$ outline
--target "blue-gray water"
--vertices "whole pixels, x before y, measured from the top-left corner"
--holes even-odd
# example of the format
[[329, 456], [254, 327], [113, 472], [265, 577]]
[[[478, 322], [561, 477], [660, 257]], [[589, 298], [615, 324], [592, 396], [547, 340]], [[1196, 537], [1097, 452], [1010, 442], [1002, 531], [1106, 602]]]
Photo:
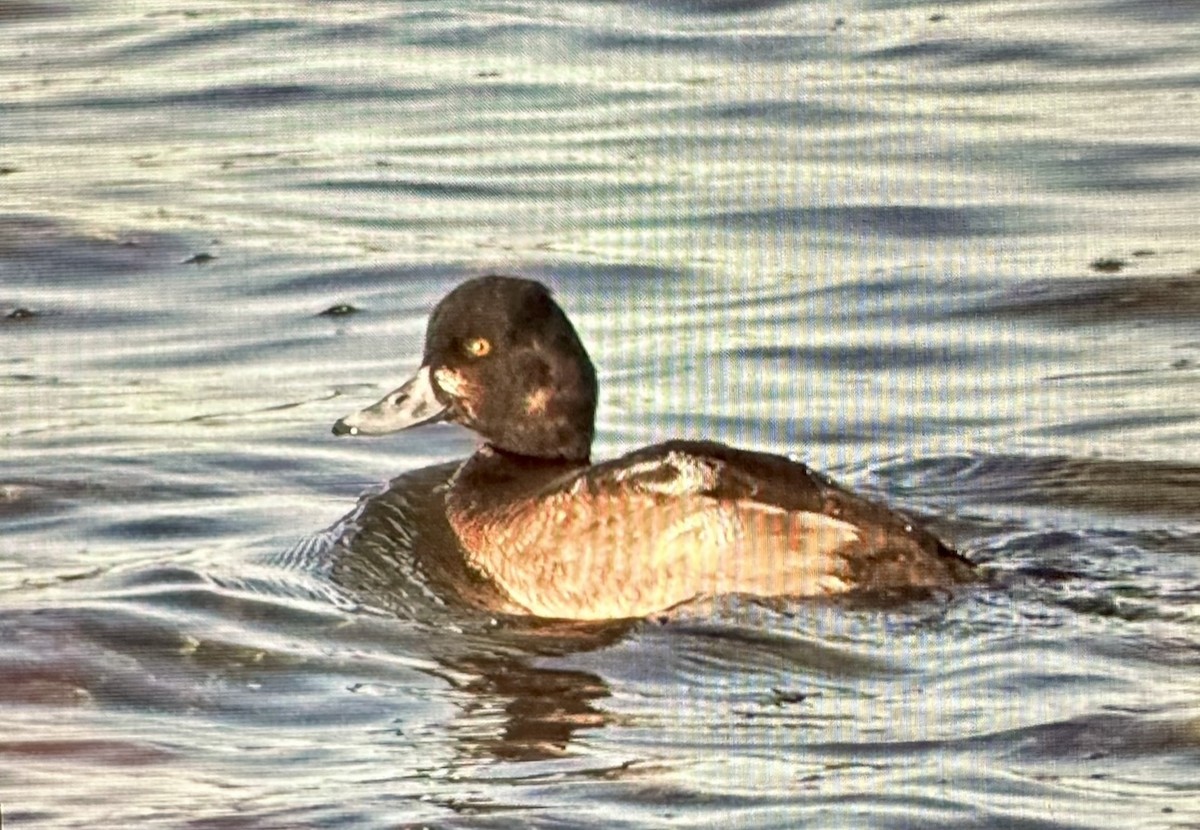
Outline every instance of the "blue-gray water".
[[[6, 827], [365, 828], [420, 827], [1200, 827], [1200, 89], [1200, 5], [1184, 2], [724, 2], [384, 3], [0, 3], [0, 798]], [[403, 522], [405, 499], [381, 493], [388, 478], [470, 453], [471, 437], [446, 426], [378, 441], [334, 439], [328, 427], [415, 368], [428, 307], [459, 279], [494, 270], [545, 279], [574, 319], [601, 372], [600, 457], [673, 436], [707, 437], [796, 455], [851, 485], [923, 516], [987, 570], [987, 585], [914, 605], [720, 602], [670, 622], [585, 628], [490, 619], [444, 602]]]

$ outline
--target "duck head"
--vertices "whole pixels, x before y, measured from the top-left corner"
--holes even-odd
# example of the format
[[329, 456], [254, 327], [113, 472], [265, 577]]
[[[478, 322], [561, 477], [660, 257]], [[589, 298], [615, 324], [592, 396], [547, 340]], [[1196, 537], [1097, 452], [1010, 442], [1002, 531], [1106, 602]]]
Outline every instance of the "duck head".
[[505, 452], [536, 458], [586, 462], [590, 455], [597, 398], [596, 372], [573, 326], [543, 284], [515, 277], [485, 276], [461, 284], [438, 303], [427, 324], [422, 365], [410, 380], [371, 406], [335, 422], [334, 435], [380, 435], [440, 421], [457, 423], [479, 434], [487, 444]]

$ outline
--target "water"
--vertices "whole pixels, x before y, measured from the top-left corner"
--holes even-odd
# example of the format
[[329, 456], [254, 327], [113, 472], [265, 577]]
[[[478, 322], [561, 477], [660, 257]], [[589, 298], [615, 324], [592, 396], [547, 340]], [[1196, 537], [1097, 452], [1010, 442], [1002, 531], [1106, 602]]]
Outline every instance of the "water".
[[[1024, 827], [1194, 827], [1200, 825], [1200, 452], [1198, 448], [1200, 137], [1200, 9], [1189, 3], [1002, 3], [375, 3], [299, 4], [8, 3], [0, 12], [0, 803], [12, 827]], [[453, 599], [467, 578], [438, 562], [405, 521], [423, 494], [386, 488], [390, 477], [467, 455], [472, 439], [448, 426], [377, 441], [333, 439], [328, 427], [415, 368], [427, 309], [459, 279], [493, 270], [544, 278], [571, 313], [601, 372], [598, 457], [680, 435], [796, 454], [853, 486], [921, 515], [986, 569], [987, 584], [954, 596], [903, 605], [717, 602], [670, 621], [588, 627], [490, 618]]]

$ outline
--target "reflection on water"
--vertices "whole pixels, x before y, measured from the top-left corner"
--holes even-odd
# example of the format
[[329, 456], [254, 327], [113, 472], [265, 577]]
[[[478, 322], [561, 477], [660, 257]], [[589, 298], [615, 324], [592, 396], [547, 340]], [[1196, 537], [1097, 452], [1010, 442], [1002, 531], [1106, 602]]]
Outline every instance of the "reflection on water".
[[[1193, 4], [989, 4], [732, 2], [447, 5], [363, 3], [294, 7], [135, 4], [0, 3], [0, 610], [0, 802], [12, 826], [351, 827], [771, 826], [1188, 827], [1200, 822], [1198, 664], [1197, 247], [1200, 10]], [[418, 521], [472, 439], [448, 427], [378, 442], [335, 443], [327, 425], [415, 367], [428, 308], [463, 277], [514, 271], [552, 284], [600, 368], [599, 458], [678, 435], [788, 453], [930, 521], [988, 573], [982, 586], [913, 603], [715, 601], [664, 620], [573, 626], [481, 613], [493, 588], [444, 555], [446, 527]]]

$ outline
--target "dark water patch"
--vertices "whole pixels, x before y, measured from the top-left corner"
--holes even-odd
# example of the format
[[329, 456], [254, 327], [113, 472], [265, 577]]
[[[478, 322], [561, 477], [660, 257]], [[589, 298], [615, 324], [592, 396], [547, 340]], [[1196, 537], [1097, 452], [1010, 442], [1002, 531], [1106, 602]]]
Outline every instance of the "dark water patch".
[[759, 121], [792, 126], [806, 124], [828, 126], [854, 123], [867, 117], [865, 111], [833, 106], [816, 102], [787, 99], [772, 99], [742, 103], [709, 105], [698, 110], [693, 109], [686, 113], [687, 117], [702, 123], [712, 119], [735, 121], [740, 123]]
[[143, 65], [168, 58], [191, 55], [208, 50], [228, 50], [238, 42], [251, 40], [260, 42], [260, 48], [268, 48], [261, 44], [265, 36], [280, 35], [302, 31], [304, 27], [300, 21], [271, 18], [241, 18], [230, 20], [191, 20], [171, 26], [148, 28], [144, 37], [124, 39], [122, 43], [105, 50], [105, 58], [110, 61], [131, 60]]
[[[16, 338], [11, 343], [20, 343], [22, 336], [45, 332], [60, 334], [71, 332], [82, 334], [93, 334], [98, 331], [116, 331], [120, 329], [154, 329], [176, 323], [181, 315], [158, 304], [146, 303], [138, 307], [137, 299], [130, 293], [127, 300], [133, 307], [117, 310], [111, 307], [86, 306], [69, 300], [54, 299], [43, 302], [12, 319], [0, 317], [0, 334]], [[121, 286], [113, 286], [107, 298], [112, 304], [123, 303]], [[41, 294], [37, 287], [31, 286], [27, 292], [33, 295]], [[46, 341], [39, 341], [39, 346], [44, 348]], [[50, 381], [57, 383], [57, 378]]]
[[[206, 620], [244, 631], [187, 643], [183, 650], [195, 663], [226, 664], [230, 655], [242, 655], [259, 647], [256, 636], [270, 641], [281, 629], [297, 634], [306, 631], [316, 637], [345, 622], [344, 612], [350, 605], [327, 601], [337, 596], [331, 591], [315, 593], [293, 581], [254, 579], [240, 575], [234, 578], [207, 576], [202, 583], [166, 583], [143, 578], [134, 590], [122, 587], [109, 594], [117, 601], [135, 603], [142, 613], [185, 619], [191, 630], [201, 633]], [[283, 667], [300, 659], [295, 656], [281, 655], [277, 658]], [[254, 662], [262, 666], [266, 657], [255, 656]], [[306, 646], [297, 642], [297, 651], [305, 651]], [[154, 574], [162, 573], [163, 568], [155, 568]]]
[[407, 195], [428, 198], [464, 199], [471, 200], [488, 199], [503, 200], [515, 198], [548, 198], [558, 194], [556, 189], [536, 186], [517, 180], [504, 183], [490, 184], [478, 181], [424, 180], [380, 177], [376, 178], [326, 178], [317, 183], [295, 185], [297, 190], [336, 190], [354, 193], [373, 193]]
[[1043, 186], [1050, 190], [1089, 193], [1162, 193], [1167, 194], [1192, 191], [1200, 181], [1200, 174], [1193, 171], [1200, 162], [1200, 143], [1186, 143], [1102, 140], [1049, 145], [1022, 141], [1019, 150], [1014, 146], [1010, 151], [1020, 156], [1026, 164], [1039, 172]]
[[[1165, 664], [1179, 664], [1180, 658], [1162, 647], [1168, 629], [1186, 637], [1200, 593], [1200, 565], [1196, 557], [1200, 531], [1171, 531], [1172, 545], [1164, 545], [1153, 531], [1049, 529], [1034, 527], [988, 537], [972, 555], [986, 566], [995, 588], [1009, 592], [1025, 616], [1040, 618], [1039, 627], [1117, 624], [1120, 636], [1097, 648], [1122, 663], [1143, 658]], [[1132, 644], [1128, 648], [1112, 645], [1123, 641]], [[1195, 662], [1194, 654], [1183, 662]]]
[[121, 589], [134, 592], [141, 587], [160, 589], [172, 586], [187, 588], [201, 587], [211, 584], [210, 578], [193, 567], [164, 563], [132, 570], [117, 577]]
[[32, 20], [66, 16], [73, 11], [69, 5], [53, 3], [26, 2], [26, 0], [6, 0], [0, 7], [0, 25], [19, 23]]
[[[6, 702], [53, 706], [66, 704], [83, 705], [98, 701], [158, 700], [160, 705], [179, 701], [181, 689], [171, 681], [171, 673], [160, 679], [142, 668], [135, 654], [178, 653], [184, 642], [172, 626], [154, 622], [136, 614], [107, 609], [99, 613], [75, 613], [53, 608], [31, 612], [9, 611], [0, 616], [0, 628], [6, 647], [0, 655], [0, 698]], [[111, 651], [97, 640], [119, 631], [116, 651]]]
[[746, 347], [720, 352], [720, 357], [736, 362], [746, 361], [767, 362], [811, 369], [871, 373], [937, 368], [951, 370], [963, 370], [989, 362], [993, 357], [991, 352], [962, 345], [921, 346], [901, 343], [887, 343], [876, 345], [839, 346], [831, 344]]
[[[42, 477], [12, 478], [0, 479], [0, 517], [10, 521], [55, 512], [67, 506], [77, 506], [91, 511], [102, 505], [129, 505], [129, 513], [153, 505], [184, 503], [195, 505], [230, 498], [240, 492], [230, 485], [175, 478], [168, 480], [147, 476], [144, 457], [121, 459], [115, 456], [106, 460], [105, 471], [96, 473], [90, 480]], [[188, 466], [193, 462], [189, 459], [182, 462]]]
[[[225, 644], [212, 640], [195, 628], [184, 635], [170, 616], [147, 614], [110, 605], [95, 609], [72, 607], [32, 614], [8, 614], [0, 623], [7, 647], [0, 657], [0, 700], [14, 705], [90, 707], [192, 716], [199, 712], [209, 715], [267, 717], [273, 707], [267, 699], [281, 700], [291, 695], [296, 703], [306, 688], [329, 688], [318, 672], [306, 677], [295, 670], [307, 660], [251, 645]], [[309, 707], [307, 711], [277, 712], [281, 724], [309, 715], [317, 723], [316, 713]]]
[[[282, 403], [250, 408], [208, 411], [184, 417], [149, 423], [172, 424], [179, 423], [218, 426], [240, 423], [249, 425], [272, 421], [273, 414], [301, 408], [314, 402], [331, 400], [340, 396], [340, 391], [334, 390], [309, 398], [286, 401]], [[247, 447], [241, 456], [217, 456], [212, 459], [213, 465], [227, 470], [238, 469], [260, 473], [297, 470], [301, 468], [301, 463], [286, 457], [270, 457], [260, 452], [253, 452]]]
[[961, 504], [996, 504], [1095, 510], [1114, 515], [1168, 517], [1200, 521], [1200, 465], [1163, 461], [1002, 454], [935, 457], [872, 470], [891, 490], [939, 495], [953, 494]]
[[214, 108], [236, 109], [249, 108], [258, 109], [279, 106], [295, 106], [301, 103], [319, 100], [324, 91], [319, 87], [312, 85], [293, 84], [261, 85], [240, 85], [212, 88], [193, 93], [155, 96], [91, 96], [86, 99], [62, 100], [55, 102], [58, 107], [111, 110], [175, 107], [192, 107], [203, 110]]
[[[1066, 85], [1072, 92], [1080, 95], [1095, 94], [1122, 95], [1138, 92], [1184, 92], [1200, 85], [1200, 73], [1184, 68], [1187, 63], [1165, 64], [1166, 71], [1146, 77], [1123, 77], [1118, 82], [1109, 77], [1092, 81], [1086, 77], [1072, 78]], [[1033, 80], [1023, 77], [1015, 77], [1010, 80], [991, 78], [984, 80], [962, 80], [940, 79], [938, 85], [939, 92], [949, 97], [1028, 96], [1036, 92], [1053, 95], [1065, 85], [1061, 79], [1045, 79]], [[1020, 149], [1007, 151], [1003, 158], [1010, 159], [1016, 156], [1032, 158], [1041, 144], [1034, 141], [1020, 144]], [[1032, 120], [1026, 115], [1009, 113], [1005, 123], [1026, 123]], [[913, 84], [903, 86], [914, 93], [928, 93], [928, 84]], [[1176, 111], [1167, 109], [1165, 113], [1173, 116]]]
[[[239, 109], [244, 108], [291, 107], [303, 103], [317, 103], [323, 100], [347, 101], [361, 99], [366, 88], [328, 90], [312, 84], [284, 83], [280, 84], [252, 84], [215, 87], [188, 95], [180, 95], [158, 102], [146, 102], [141, 96], [137, 100], [140, 105], [189, 105], [204, 109], [211, 108]], [[379, 90], [371, 90], [373, 97], [379, 98]]]
[[[686, 117], [687, 107], [680, 107], [655, 119], [655, 128], [635, 136], [623, 135], [624, 128], [616, 124], [601, 125], [619, 128], [595, 130], [580, 129], [564, 141], [555, 142], [561, 150], [568, 145], [575, 151], [597, 151], [620, 160], [609, 165], [609, 179], [617, 183], [623, 177], [622, 164], [640, 163], [657, 158], [666, 151], [672, 158], [662, 169], [670, 169], [682, 159], [703, 157], [722, 158], [737, 158], [745, 152], [746, 142], [745, 134], [727, 122], [714, 122], [716, 129], [699, 130]], [[707, 193], [699, 197], [690, 193], [686, 196], [688, 205], [705, 204], [709, 198]], [[622, 192], [621, 187], [612, 184], [608, 187], [616, 197]], [[671, 222], [672, 228], [678, 227], [682, 218], [676, 217]], [[693, 210], [689, 207], [681, 216], [688, 217]], [[814, 141], [812, 147], [823, 147], [819, 141]], [[622, 217], [627, 214], [629, 208], [622, 208]], [[592, 183], [578, 185], [580, 190]]]
[[[230, 364], [245, 366], [282, 355], [313, 354], [328, 345], [328, 337], [322, 334], [283, 336], [271, 342], [232, 343], [225, 345], [213, 345], [209, 342], [194, 342], [190, 345], [159, 352], [149, 351], [137, 354], [122, 355], [114, 363], [122, 369], [138, 370], [202, 367]], [[243, 416], [254, 413], [223, 412], [193, 416], [197, 419], [210, 420], [227, 415], [232, 416]]]
[[[430, 685], [430, 676], [418, 657], [395, 660], [387, 647], [399, 644], [394, 624], [387, 639], [341, 648], [336, 633], [350, 624], [345, 603], [313, 581], [283, 582], [278, 574], [262, 581], [241, 572], [230, 581], [185, 567], [163, 565], [91, 580], [70, 600], [7, 610], [0, 615], [0, 635], [7, 646], [0, 654], [0, 700], [47, 706], [68, 705], [250, 720], [256, 727], [306, 724], [313, 729], [359, 721], [371, 722], [412, 708], [409, 690], [397, 696], [353, 695], [353, 684], [367, 677], [377, 684], [405, 687]], [[428, 633], [412, 632], [413, 642], [428, 641]], [[402, 653], [412, 653], [412, 643], [404, 644]], [[352, 640], [358, 626], [348, 628]]]
[[996, 42], [978, 38], [946, 38], [927, 40], [869, 51], [862, 57], [872, 60], [907, 61], [933, 59], [944, 65], [954, 67], [1006, 65], [1025, 63], [1034, 63], [1052, 69], [1087, 69], [1118, 66], [1129, 67], [1162, 60], [1162, 55], [1143, 50], [1110, 50], [1102, 54], [1067, 41], [1038, 40]]
[[[977, 314], [979, 297], [995, 294], [994, 282], [973, 282], [964, 278], [944, 280], [919, 274], [913, 275], [898, 273], [884, 278], [808, 290], [804, 304], [797, 307], [809, 309], [807, 317], [820, 322], [823, 327], [843, 323], [858, 326], [882, 326], [884, 331], [904, 324], [920, 328], [939, 320], [956, 320], [964, 313]], [[1025, 342], [1020, 348], [1041, 356], [1048, 356], [1054, 353], [1051, 346]]]
[[215, 540], [234, 533], [238, 528], [231, 526], [228, 522], [213, 518], [184, 514], [122, 521], [110, 523], [104, 526], [101, 535], [107, 538], [126, 541], [133, 543], [170, 540], [203, 539]]
[[208, 113], [213, 110], [239, 111], [310, 106], [342, 106], [355, 104], [367, 105], [380, 102], [392, 103], [427, 100], [442, 94], [436, 90], [425, 88], [396, 88], [347, 85], [292, 84], [239, 84], [207, 88], [192, 92], [149, 95], [143, 93], [126, 95], [97, 93], [82, 97], [62, 97], [18, 105], [18, 111], [34, 112], [48, 110], [86, 111], [91, 110], [110, 112], [151, 110], [156, 112], [173, 109], [194, 110], [198, 113]]
[[[865, 278], [848, 284], [813, 285], [810, 273], [787, 274], [786, 286], [759, 293], [744, 293], [730, 297], [726, 289], [679, 292], [665, 291], [662, 301], [672, 312], [683, 311], [726, 317], [741, 312], [754, 312], [755, 325], [791, 327], [799, 331], [818, 323], [824, 329], [840, 322], [860, 327], [884, 322], [890, 330], [905, 324], [923, 326], [941, 318], [954, 319], [958, 310], [969, 310], [973, 315], [977, 313], [976, 296], [994, 293], [994, 283], [976, 284], [964, 279], [947, 281], [898, 270], [878, 279]], [[671, 276], [675, 280], [695, 279], [695, 275], [683, 272]]]
[[[1092, 435], [1118, 435], [1132, 431], [1158, 428], [1195, 426], [1200, 420], [1198, 413], [1178, 414], [1167, 414], [1151, 410], [1143, 412], [1124, 413], [1081, 418], [1077, 417], [1068, 422], [1030, 429], [1027, 434], [1038, 437], [1086, 437]], [[1133, 374], [1144, 374], [1141, 372], [1125, 373], [1086, 373], [1076, 376], [1062, 376], [1046, 379], [1067, 381], [1080, 380], [1094, 381], [1099, 380], [1119, 384]]]
[[61, 220], [32, 215], [0, 214], [0, 280], [8, 288], [18, 285], [37, 287], [60, 285], [85, 285], [101, 287], [117, 278], [140, 279], [155, 268], [167, 268], [177, 262], [185, 243], [180, 238], [162, 233], [128, 232], [110, 237], [91, 234]]
[[[753, 601], [763, 609], [761, 613], [743, 614], [736, 597], [700, 605], [696, 611], [680, 610], [680, 618], [658, 626], [644, 622], [633, 647], [675, 649], [681, 637], [691, 641], [687, 650], [672, 661], [676, 667], [671, 679], [698, 686], [733, 673], [747, 676], [756, 671], [775, 678], [789, 668], [813, 684], [810, 691], [855, 680], [901, 676], [909, 671], [901, 664], [842, 639], [833, 643], [800, 627], [805, 619], [823, 610], [845, 607], [845, 600]], [[780, 696], [773, 688], [747, 683], [749, 695], [764, 709], [778, 708]], [[774, 612], [777, 628], [752, 623], [769, 623]], [[913, 612], [913, 604], [906, 604], [900, 613]], [[797, 628], [787, 628], [790, 617]], [[868, 609], [867, 615], [880, 609]]]
[[78, 481], [43, 479], [0, 479], [0, 518], [8, 519], [38, 514], [53, 510], [64, 501], [75, 500], [97, 492], [101, 489], [89, 483]]
[[725, 34], [691, 33], [678, 31], [636, 32], [631, 31], [603, 32], [588, 35], [585, 39], [588, 48], [618, 52], [634, 52], [667, 55], [676, 54], [723, 57], [766, 62], [813, 60], [825, 56], [829, 51], [828, 39], [825, 35], [799, 34], [791, 35], [767, 34], [741, 31]]
[[980, 207], [931, 207], [912, 205], [797, 207], [697, 215], [694, 223], [742, 233], [755, 232], [771, 235], [785, 233], [804, 235], [824, 233], [839, 237], [964, 238], [1019, 235], [1033, 232], [1042, 221], [1039, 211], [1026, 208]]
[[[275, 279], [265, 286], [249, 285], [243, 288], [247, 296], [319, 296], [333, 294], [354, 295], [357, 307], [374, 311], [384, 309], [390, 315], [424, 321], [438, 300], [454, 286], [468, 279], [491, 273], [516, 275], [544, 282], [553, 289], [613, 304], [614, 292], [631, 284], [653, 286], [666, 297], [671, 296], [672, 287], [692, 277], [691, 273], [681, 269], [637, 263], [602, 263], [561, 260], [549, 264], [527, 263], [518, 268], [470, 268], [459, 265], [425, 265], [407, 266], [399, 264], [346, 268]], [[629, 309], [633, 310], [634, 302], [624, 301]]]
[[637, 0], [637, 5], [644, 5], [657, 10], [679, 15], [702, 16], [732, 16], [749, 15], [797, 4], [795, 0]]
[[334, 21], [324, 23], [309, 19], [306, 31], [295, 38], [294, 42], [300, 43], [319, 44], [326, 48], [333, 46], [348, 48], [363, 49], [370, 44], [384, 44], [387, 49], [392, 46], [397, 21], [388, 20]]
[[[560, 260], [549, 264], [532, 264], [521, 269], [520, 275], [543, 282], [556, 293], [563, 292], [577, 293], [598, 301], [621, 304], [630, 310], [643, 301], [647, 292], [660, 292], [664, 299], [675, 296], [684, 283], [694, 279], [695, 274], [685, 268], [634, 262], [618, 262], [606, 263], [583, 261]], [[588, 310], [580, 307], [576, 313]]]
[[937, 435], [958, 436], [984, 429], [1012, 423], [1015, 417], [997, 414], [993, 417], [945, 416], [931, 416], [927, 415], [902, 417], [892, 422], [883, 418], [869, 419], [860, 418], [819, 421], [804, 432], [798, 433], [800, 437], [808, 437], [812, 442], [836, 446], [854, 445], [877, 446], [881, 441], [890, 446], [902, 446], [911, 442], [914, 435]]
[[60, 739], [0, 741], [0, 758], [7, 758], [14, 763], [44, 762], [59, 759], [68, 759], [74, 763], [83, 762], [100, 767], [113, 766], [146, 766], [166, 763], [176, 759], [176, 754], [152, 743], [83, 738], [75, 740]]
[[[1088, 3], [1086, 13], [1096, 12], [1118, 19], [1139, 23], [1172, 26], [1182, 23], [1200, 23], [1200, 7], [1192, 0], [1156, 0], [1152, 3], [1107, 2], [1093, 5]], [[1073, 10], [1068, 6], [1057, 6], [1054, 14], [1072, 14]], [[1084, 9], [1079, 9], [1077, 13], [1084, 13]]]
[[[945, 416], [912, 416], [908, 418], [872, 418], [842, 414], [835, 418], [799, 417], [773, 417], [769, 419], [710, 414], [698, 415], [689, 411], [661, 410], [654, 413], [655, 420], [664, 434], [702, 438], [725, 436], [731, 441], [745, 441], [747, 436], [753, 436], [778, 452], [815, 445], [828, 447], [875, 446], [882, 442], [893, 447], [910, 444], [913, 435], [956, 435], [1011, 423], [1014, 417], [998, 414], [993, 417]], [[633, 420], [642, 422], [644, 415], [635, 415]]]
[[458, 265], [421, 265], [385, 264], [376, 266], [349, 267], [301, 274], [297, 276], [281, 276], [261, 284], [252, 284], [241, 287], [246, 296], [280, 297], [318, 296], [333, 293], [387, 298], [389, 310], [408, 314], [428, 313], [436, 299], [432, 299], [427, 308], [418, 304], [397, 305], [396, 300], [411, 296], [415, 292], [432, 292], [435, 287], [464, 280], [474, 274]]
[[1200, 275], [1174, 276], [1083, 277], [1075, 279], [1027, 282], [1010, 289], [968, 312], [972, 314], [989, 313], [1015, 317], [1046, 318], [1068, 325], [1148, 323], [1161, 322], [1200, 321]]
[[466, 98], [480, 103], [486, 116], [490, 118], [513, 115], [508, 107], [496, 106], [501, 102], [512, 102], [525, 107], [534, 105], [566, 111], [581, 110], [588, 114], [586, 123], [595, 125], [599, 108], [626, 107], [662, 99], [662, 92], [631, 89], [612, 89], [585, 84], [564, 82], [499, 81], [461, 87], [452, 87], [444, 91], [456, 99]]
[[391, 37], [393, 42], [421, 46], [443, 48], [454, 51], [469, 50], [482, 56], [504, 50], [504, 43], [534, 42], [561, 39], [563, 35], [552, 26], [534, 22], [513, 19], [508, 22], [484, 22], [479, 18], [473, 19], [459, 12], [445, 12], [437, 18], [426, 14], [418, 26], [405, 25], [394, 27]]
[[[1170, 753], [1181, 753], [1186, 757], [1200, 752], [1200, 719], [1142, 716], [1102, 712], [1072, 718], [1052, 721], [948, 741], [919, 741], [885, 742], [873, 745], [866, 742], [852, 746], [829, 743], [812, 744], [811, 751], [818, 756], [853, 754], [863, 759], [893, 763], [900, 759], [930, 754], [944, 756], [960, 754], [969, 761], [983, 753], [999, 753], [1015, 762], [1054, 761], [1067, 764], [1096, 762], [1108, 758], [1145, 758]], [[1078, 769], [1061, 768], [1060, 775], [1075, 774]]]
[[1165, 753], [1184, 753], [1200, 761], [1200, 718], [1185, 719], [1156, 716], [1135, 716], [1112, 713], [1098, 713], [1083, 717], [1033, 726], [989, 736], [983, 742], [998, 748], [1005, 748], [1011, 757], [1028, 760], [1097, 761], [1108, 758], [1144, 758]]
[[[515, 160], [489, 160], [481, 163], [474, 163], [468, 159], [460, 169], [474, 175], [492, 177], [507, 177], [517, 179], [535, 179], [548, 182], [569, 182], [576, 178], [589, 185], [598, 177], [611, 176], [616, 168], [612, 162], [565, 158], [556, 158], [552, 163], [535, 159]], [[402, 162], [382, 161], [376, 163], [380, 166], [398, 166]]]

